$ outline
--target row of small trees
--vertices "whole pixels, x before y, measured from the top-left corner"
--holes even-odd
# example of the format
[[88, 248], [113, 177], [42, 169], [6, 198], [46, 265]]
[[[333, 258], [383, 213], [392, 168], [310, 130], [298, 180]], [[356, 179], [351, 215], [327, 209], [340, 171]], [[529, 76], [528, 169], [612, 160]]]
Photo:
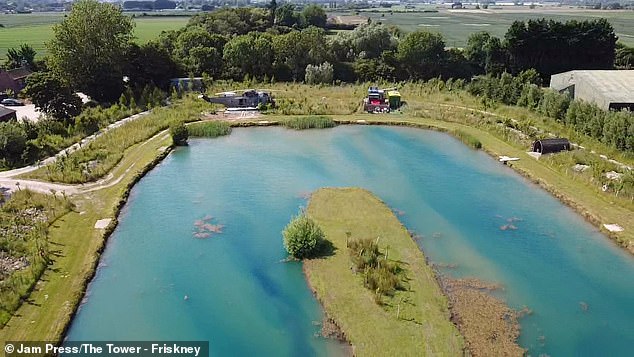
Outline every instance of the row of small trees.
[[[83, 107], [78, 96], [74, 116], [69, 115], [70, 105], [53, 93], [51, 101], [43, 101], [43, 106], [54, 107], [59, 104], [59, 109], [52, 109], [54, 113], [65, 108], [64, 115], [58, 118], [43, 118], [35, 123], [28, 120], [19, 122], [15, 121], [0, 123], [0, 168], [13, 168], [34, 163], [41, 159], [55, 154], [60, 150], [71, 145], [80, 139], [95, 132], [120, 119], [163, 104], [166, 94], [157, 88], [148, 86], [139, 93], [134, 93], [130, 88], [120, 95], [119, 102], [107, 107], [95, 106], [95, 102]], [[55, 92], [56, 86], [44, 87], [43, 91]], [[42, 98], [32, 97], [35, 104]], [[44, 84], [51, 82], [46, 80]]]
[[617, 112], [604, 110], [594, 104], [572, 99], [568, 95], [549, 90], [544, 90], [539, 87], [541, 80], [535, 70], [527, 70], [514, 77], [508, 73], [504, 73], [500, 76], [480, 76], [469, 84], [468, 91], [472, 94], [510, 105], [516, 105], [528, 108], [573, 128], [578, 132], [599, 140], [610, 146], [620, 150], [634, 152], [634, 115], [626, 111]]

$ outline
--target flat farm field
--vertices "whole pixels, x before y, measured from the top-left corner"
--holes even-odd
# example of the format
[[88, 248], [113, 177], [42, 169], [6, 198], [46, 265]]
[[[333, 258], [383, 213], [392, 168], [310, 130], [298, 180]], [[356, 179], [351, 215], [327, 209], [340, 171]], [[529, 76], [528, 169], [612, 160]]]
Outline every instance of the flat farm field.
[[424, 29], [441, 33], [449, 47], [464, 47], [470, 34], [481, 31], [485, 31], [502, 38], [512, 23], [517, 20], [524, 21], [545, 18], [559, 21], [578, 20], [589, 20], [601, 18], [606, 18], [612, 25], [620, 41], [630, 46], [634, 45], [634, 10], [593, 10], [577, 8], [557, 7], [538, 7], [534, 9], [524, 6], [510, 7], [498, 7], [486, 9], [455, 9], [437, 8], [428, 6], [411, 9], [406, 9], [402, 7], [367, 9], [354, 12], [333, 12], [328, 15], [333, 17], [343, 16], [343, 20], [347, 19], [346, 15], [352, 15], [356, 18], [361, 17], [371, 18], [372, 21], [395, 25], [408, 32]]
[[[51, 39], [53, 35], [52, 27], [63, 20], [65, 13], [33, 13], [31, 14], [0, 14], [0, 23], [5, 27], [0, 27], [0, 58], [4, 59], [9, 48], [15, 48], [25, 43], [31, 45], [37, 52], [39, 56], [46, 54], [46, 50], [45, 43]], [[190, 18], [187, 16], [149, 16], [145, 17], [135, 17], [134, 22], [136, 25], [134, 29], [134, 33], [137, 42], [144, 43], [156, 38], [163, 31], [179, 29], [185, 25]]]

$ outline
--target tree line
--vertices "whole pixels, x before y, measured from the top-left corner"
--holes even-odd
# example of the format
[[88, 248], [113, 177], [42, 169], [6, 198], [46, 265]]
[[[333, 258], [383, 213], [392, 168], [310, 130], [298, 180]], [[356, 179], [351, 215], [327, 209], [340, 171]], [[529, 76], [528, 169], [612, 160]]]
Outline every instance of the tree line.
[[634, 152], [634, 116], [630, 112], [622, 111], [618, 112], [603, 110], [596, 105], [579, 100], [571, 100], [569, 96], [552, 90], [544, 90], [540, 88], [541, 80], [537, 72], [533, 69], [522, 72], [514, 77], [508, 73], [504, 73], [498, 77], [489, 75], [476, 77], [467, 87], [468, 93], [505, 104], [525, 107], [551, 118], [572, 128], [576, 131], [598, 140], [614, 148], [625, 151]]
[[[421, 30], [406, 34], [396, 27], [370, 22], [353, 30], [330, 34], [326, 29], [326, 13], [317, 5], [308, 5], [298, 12], [292, 4], [277, 5], [274, 0], [265, 8], [225, 8], [192, 17], [186, 26], [178, 30], [163, 32], [156, 40], [143, 44], [133, 43], [133, 18], [124, 15], [118, 6], [93, 0], [80, 0], [74, 4], [71, 12], [53, 28], [54, 37], [47, 45], [50, 54], [43, 60], [35, 60], [35, 52], [28, 46], [9, 50], [7, 66], [27, 65], [39, 71], [28, 78], [25, 94], [57, 124], [43, 123], [41, 129], [1, 126], [0, 137], [21, 144], [0, 148], [5, 167], [34, 161], [60, 147], [76, 136], [93, 132], [114, 119], [161, 103], [171, 78], [203, 76], [207, 79], [257, 79], [263, 81], [304, 81], [311, 84], [385, 80], [390, 82], [454, 78], [469, 81], [475, 76], [487, 74], [491, 82], [507, 83], [512, 74], [523, 78], [522, 73], [532, 68], [542, 84], [548, 81], [550, 74], [572, 69], [631, 68], [634, 50], [617, 44], [613, 28], [605, 19], [561, 22], [542, 20], [516, 21], [502, 39], [483, 32], [473, 34], [464, 49], [448, 48], [440, 34]], [[487, 97], [510, 104], [518, 104], [522, 95], [540, 96], [538, 88], [526, 88], [529, 94], [503, 90], [498, 94], [486, 93]], [[581, 128], [593, 136], [627, 150], [631, 147], [618, 135], [599, 136], [598, 129]], [[77, 91], [85, 93], [103, 107], [87, 110], [76, 95]], [[612, 123], [611, 114], [607, 113], [601, 121]], [[550, 116], [563, 120], [559, 112]], [[109, 120], [102, 116], [106, 112], [112, 115]], [[575, 119], [575, 123], [595, 120]], [[103, 109], [114, 104], [114, 109]]]
[[[193, 16], [184, 28], [163, 32], [158, 39], [141, 45], [133, 43], [134, 19], [124, 15], [118, 6], [93, 0], [80, 0], [74, 4], [71, 13], [53, 29], [54, 37], [48, 44], [49, 54], [39, 67], [55, 76], [58, 81], [74, 91], [84, 92], [98, 102], [114, 103], [127, 86], [138, 92], [148, 85], [166, 89], [170, 78], [208, 75], [212, 78], [241, 80], [246, 77], [279, 81], [305, 81], [307, 66], [313, 66], [309, 78], [346, 82], [384, 80], [394, 81], [460, 78], [470, 80], [474, 75], [485, 74], [499, 75], [505, 72], [516, 74], [531, 68], [536, 69], [545, 84], [551, 74], [573, 69], [607, 69], [615, 66], [627, 66], [632, 56], [627, 47], [617, 47], [615, 31], [606, 19], [561, 22], [545, 20], [515, 21], [502, 39], [483, 32], [471, 34], [464, 49], [448, 48], [441, 34], [421, 30], [406, 34], [396, 27], [375, 23], [364, 24], [353, 30], [330, 34], [326, 29], [326, 12], [318, 5], [308, 5], [298, 12], [290, 2], [279, 6], [274, 0], [265, 8], [225, 8]], [[314, 68], [323, 68], [333, 74], [316, 72]], [[26, 50], [25, 56], [33, 63], [33, 55]], [[15, 51], [11, 51], [13, 57], [20, 57]]]

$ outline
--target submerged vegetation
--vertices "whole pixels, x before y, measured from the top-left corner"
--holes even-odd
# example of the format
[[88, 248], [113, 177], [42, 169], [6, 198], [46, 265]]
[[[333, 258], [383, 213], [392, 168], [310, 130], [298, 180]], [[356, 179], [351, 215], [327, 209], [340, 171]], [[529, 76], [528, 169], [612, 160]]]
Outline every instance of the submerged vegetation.
[[47, 235], [49, 225], [74, 207], [65, 197], [35, 193], [27, 190], [18, 190], [0, 207], [0, 327], [4, 326], [15, 311], [29, 294], [31, 290], [43, 272], [58, 253], [49, 246]]
[[303, 117], [296, 117], [288, 119], [282, 121], [282, 123], [285, 127], [293, 129], [300, 130], [315, 128], [320, 129], [327, 128], [331, 128], [337, 125], [331, 117], [323, 116], [305, 116]]
[[212, 138], [220, 136], [229, 135], [231, 132], [231, 127], [228, 122], [220, 121], [206, 121], [202, 122], [191, 123], [186, 127], [190, 137], [208, 137]]

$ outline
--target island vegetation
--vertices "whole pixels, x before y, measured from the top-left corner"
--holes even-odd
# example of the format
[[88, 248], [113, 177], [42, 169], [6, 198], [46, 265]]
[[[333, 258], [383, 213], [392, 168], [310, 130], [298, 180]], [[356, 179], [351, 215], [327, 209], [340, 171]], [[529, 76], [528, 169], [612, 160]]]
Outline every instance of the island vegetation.
[[297, 259], [303, 259], [313, 257], [319, 253], [325, 243], [324, 238], [324, 234], [320, 227], [312, 219], [307, 217], [303, 212], [292, 218], [288, 225], [283, 229], [283, 237], [284, 247], [291, 257]]
[[[451, 322], [447, 301], [435, 279], [435, 273], [425, 262], [425, 257], [389, 208], [366, 190], [352, 189], [321, 189], [312, 194], [306, 213], [323, 229], [325, 236], [334, 245], [334, 254], [323, 258], [304, 260], [304, 270], [309, 283], [330, 318], [334, 320], [353, 347], [354, 354], [359, 356], [390, 355], [461, 354], [465, 344], [457, 329]], [[381, 305], [377, 304], [376, 288], [368, 284], [368, 276], [379, 264], [395, 266], [396, 262], [404, 267], [399, 280], [404, 286], [399, 289], [384, 289], [380, 296]], [[363, 249], [366, 245], [376, 253], [356, 251], [354, 247]], [[350, 249], [356, 257], [351, 260]], [[384, 255], [389, 246], [389, 256]], [[384, 252], [380, 258], [378, 250]]]

